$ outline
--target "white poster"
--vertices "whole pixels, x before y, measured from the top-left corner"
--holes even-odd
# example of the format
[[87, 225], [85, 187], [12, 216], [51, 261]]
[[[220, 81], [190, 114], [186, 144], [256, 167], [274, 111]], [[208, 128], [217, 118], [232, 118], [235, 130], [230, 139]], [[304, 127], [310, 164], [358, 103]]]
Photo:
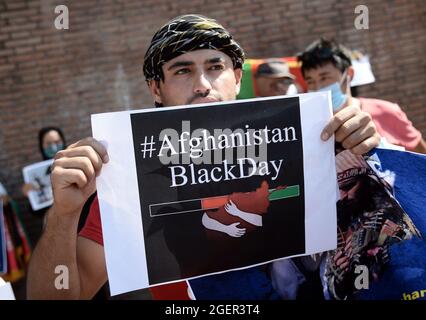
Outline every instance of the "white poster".
[[0, 300], [15, 300], [15, 296], [10, 282], [5, 282], [0, 276]]
[[320, 134], [332, 115], [330, 97], [327, 92], [291, 96], [256, 99], [210, 104], [108, 113], [92, 115], [93, 137], [106, 145], [110, 160], [103, 168], [97, 182], [108, 275], [112, 296], [162, 283], [167, 283], [259, 265], [284, 258], [312, 254], [336, 248], [336, 214], [337, 186], [333, 136], [326, 143], [320, 139]]
[[354, 87], [373, 83], [375, 82], [375, 78], [371, 68], [371, 65], [368, 56], [363, 56], [358, 59], [353, 59], [352, 61], [352, 65], [354, 69], [354, 76], [350, 84], [351, 87]]
[[23, 168], [23, 172], [24, 182], [28, 183], [33, 185], [34, 189], [29, 192], [29, 198], [32, 209], [35, 211], [45, 208], [52, 205], [53, 201], [52, 189], [51, 184], [50, 178], [51, 166], [53, 162], [53, 159], [47, 160], [30, 165]]

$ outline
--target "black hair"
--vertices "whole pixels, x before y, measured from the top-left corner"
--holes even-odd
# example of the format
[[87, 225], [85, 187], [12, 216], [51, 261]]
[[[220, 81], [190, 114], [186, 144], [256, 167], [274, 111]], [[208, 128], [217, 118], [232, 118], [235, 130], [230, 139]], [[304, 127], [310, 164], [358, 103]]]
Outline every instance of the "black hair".
[[52, 131], [56, 131], [59, 135], [60, 136], [62, 141], [63, 141], [64, 147], [66, 146], [66, 142], [65, 137], [62, 130], [61, 129], [57, 127], [49, 126], [50, 127], [45, 127], [39, 130], [38, 136], [39, 146], [40, 151], [44, 160], [50, 159], [48, 158], [44, 152], [43, 147], [43, 141], [44, 137], [48, 132]]
[[305, 50], [297, 55], [298, 62], [301, 62], [301, 69], [303, 76], [306, 70], [314, 69], [322, 66], [328, 63], [331, 63], [343, 73], [348, 67], [352, 65], [351, 60], [351, 54], [350, 50], [343, 46], [337, 43], [333, 40], [328, 40], [321, 38], [311, 43]]

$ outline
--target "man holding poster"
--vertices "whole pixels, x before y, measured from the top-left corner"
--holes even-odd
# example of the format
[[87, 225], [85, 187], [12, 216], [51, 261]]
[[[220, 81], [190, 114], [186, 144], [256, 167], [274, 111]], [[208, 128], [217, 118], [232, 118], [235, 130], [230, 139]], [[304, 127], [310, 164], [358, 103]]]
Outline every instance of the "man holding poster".
[[[256, 117], [252, 115], [246, 119], [247, 109], [237, 103], [228, 102], [216, 107], [196, 106], [190, 109], [174, 108], [159, 109], [159, 112], [135, 113], [118, 113], [113, 122], [116, 127], [124, 117], [128, 126], [124, 131], [133, 133], [133, 141], [120, 140], [122, 144], [108, 146], [108, 154], [105, 146], [93, 138], [84, 139], [59, 152], [55, 158], [52, 174], [54, 203], [49, 213], [46, 228], [34, 252], [28, 276], [28, 298], [88, 299], [92, 297], [107, 279], [103, 240], [99, 214], [99, 201], [93, 201], [85, 229], [77, 236], [77, 225], [82, 208], [89, 197], [96, 191], [95, 178], [103, 179], [114, 165], [125, 170], [120, 172], [126, 176], [131, 171], [127, 165], [134, 167], [135, 160], [143, 165], [136, 165], [137, 178], [128, 181], [137, 187], [123, 190], [138, 199], [137, 208], [129, 206], [129, 219], [141, 220], [140, 209], [154, 220], [164, 218], [164, 215], [190, 217], [184, 211], [204, 209], [209, 219], [204, 219], [202, 232], [214, 232], [211, 219], [219, 222], [218, 211], [251, 220], [256, 228], [273, 224], [264, 214], [267, 207], [279, 202], [273, 196], [284, 197], [282, 190], [295, 194], [291, 177], [284, 178], [278, 173], [285, 168], [291, 174], [285, 159], [270, 157], [269, 152], [276, 155], [279, 147], [287, 144], [296, 150], [302, 139], [299, 128], [294, 127], [300, 120], [288, 119], [288, 124], [275, 124], [268, 121], [283, 119], [280, 113], [292, 108], [277, 108], [274, 116], [273, 104], [281, 100], [268, 103], [267, 99], [262, 102], [251, 102], [253, 109], [249, 111], [260, 116], [256, 123], [252, 122]], [[144, 73], [156, 105], [165, 107], [216, 102], [233, 101], [239, 91], [244, 57], [244, 51], [233, 39], [229, 32], [214, 20], [199, 15], [184, 15], [171, 20], [155, 34], [145, 56]], [[183, 162], [186, 152], [169, 149], [167, 155], [182, 157], [182, 162], [171, 162], [165, 167], [158, 155], [158, 150], [153, 154], [151, 138], [164, 128], [169, 128], [181, 133], [191, 130], [179, 130], [176, 125], [189, 117], [196, 123], [196, 128], [202, 128], [212, 133], [218, 128], [231, 128], [220, 140], [227, 150], [225, 141], [231, 141], [232, 129], [242, 128], [242, 137], [252, 128], [263, 131], [265, 139], [269, 139], [268, 152], [262, 168], [258, 168], [246, 191], [231, 187], [232, 181], [239, 183], [240, 179], [230, 179], [234, 177], [251, 175], [247, 166], [230, 168], [223, 160], [220, 168], [216, 165], [205, 164], [196, 173], [190, 166], [194, 159], [187, 163]], [[333, 116], [323, 130], [321, 138], [326, 141], [334, 134], [336, 140], [356, 154], [364, 154], [379, 144], [379, 137], [369, 115], [354, 107], [348, 107]], [[184, 184], [188, 189], [178, 191], [191, 196], [190, 201], [178, 204], [157, 202], [145, 203], [138, 193], [138, 188], [149, 189], [153, 198], [164, 192], [178, 192], [176, 188], [170, 188], [170, 180], [157, 178], [165, 175], [160, 171], [167, 167], [175, 173], [175, 185]], [[189, 266], [180, 276], [184, 278], [231, 268], [246, 267], [230, 257], [229, 265], [213, 266], [213, 270], [190, 270], [195, 266], [190, 264], [193, 252], [185, 249], [181, 265]], [[65, 265], [69, 271], [69, 290], [58, 290], [55, 286], [55, 268], [59, 265]], [[152, 230], [151, 239], [141, 246], [151, 261], [155, 261], [156, 257], [148, 247], [156, 246], [155, 241], [161, 235], [153, 225], [143, 224], [144, 233]], [[158, 269], [154, 276], [146, 270], [135, 270], [150, 275], [148, 285], [180, 279]], [[253, 192], [250, 196], [262, 198], [265, 205], [254, 208], [244, 204], [245, 192]], [[119, 153], [130, 151], [135, 153], [135, 158], [116, 163], [111, 147]], [[103, 210], [107, 204], [113, 212], [116, 206], [127, 206], [113, 196], [100, 204]], [[243, 237], [256, 233], [247, 227], [235, 225], [240, 229], [231, 234]], [[107, 256], [109, 276], [113, 264], [121, 266], [129, 262]], [[266, 256], [260, 261], [249, 261], [250, 265], [281, 257], [264, 249]], [[136, 283], [134, 289], [138, 288], [139, 280], [133, 281], [132, 275], [122, 271], [123, 283]], [[116, 250], [131, 247], [135, 242], [115, 242]], [[123, 219], [111, 219], [117, 231], [123, 231]], [[295, 248], [288, 248], [286, 255], [303, 253], [296, 241]], [[128, 291], [129, 287], [116, 284], [112, 294]], [[221, 179], [213, 191], [207, 179]], [[284, 104], [294, 104], [298, 107], [299, 99], [293, 98]], [[319, 100], [328, 101], [327, 94], [316, 94]], [[134, 253], [137, 259], [146, 259], [144, 254]], [[120, 129], [114, 132], [118, 139], [123, 137]], [[213, 120], [202, 117], [208, 110]], [[224, 198], [215, 198], [218, 188]], [[261, 133], [252, 133], [247, 137], [260, 137]], [[281, 130], [281, 136], [273, 133], [274, 128]], [[279, 174], [280, 179], [272, 181], [275, 172]], [[102, 220], [103, 225], [110, 227], [109, 222]], [[140, 177], [153, 179], [141, 182]], [[215, 108], [220, 108], [221, 113], [215, 112]], [[108, 188], [101, 192], [108, 195]], [[190, 147], [197, 148], [195, 141]], [[166, 228], [174, 223], [168, 221]], [[300, 116], [303, 108], [295, 115]], [[261, 252], [263, 248], [259, 247], [256, 252]], [[144, 144], [144, 152], [139, 149]], [[110, 166], [102, 166], [110, 161]], [[227, 179], [227, 184], [219, 185]], [[184, 140], [178, 135], [179, 142]], [[296, 196], [290, 199], [300, 199]]]

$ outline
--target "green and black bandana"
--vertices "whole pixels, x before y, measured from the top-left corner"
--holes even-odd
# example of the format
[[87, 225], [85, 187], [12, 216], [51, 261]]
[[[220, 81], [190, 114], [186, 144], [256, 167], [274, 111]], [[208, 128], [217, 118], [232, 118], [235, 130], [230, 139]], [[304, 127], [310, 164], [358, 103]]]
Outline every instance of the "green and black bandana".
[[162, 69], [163, 64], [180, 55], [188, 52], [203, 49], [211, 49], [220, 51], [226, 54], [232, 59], [234, 68], [242, 68], [244, 61], [244, 52], [240, 45], [235, 41], [227, 30], [215, 20], [199, 15], [191, 14], [177, 17], [170, 21], [159, 30], [153, 37], [150, 45], [145, 55], [143, 70], [146, 81], [155, 80], [164, 80]]

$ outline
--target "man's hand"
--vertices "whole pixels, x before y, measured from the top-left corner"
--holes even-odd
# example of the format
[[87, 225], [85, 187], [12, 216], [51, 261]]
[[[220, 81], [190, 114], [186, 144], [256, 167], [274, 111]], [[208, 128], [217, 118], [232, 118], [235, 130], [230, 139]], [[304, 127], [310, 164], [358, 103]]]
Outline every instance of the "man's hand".
[[33, 190], [35, 191], [39, 189], [38, 188], [32, 184], [30, 183], [25, 183], [22, 187], [21, 189], [23, 194], [27, 197], [29, 196], [29, 192]]
[[67, 214], [79, 213], [90, 195], [94, 193], [96, 188], [95, 179], [100, 173], [103, 163], [107, 163], [109, 159], [105, 147], [95, 139], [91, 138], [86, 138], [71, 145], [65, 150], [59, 151], [55, 156], [51, 174], [52, 187], [53, 191], [55, 212], [62, 215]]
[[324, 141], [329, 139], [334, 133], [336, 142], [340, 142], [345, 149], [350, 149], [352, 153], [361, 155], [366, 153], [380, 144], [380, 137], [373, 122], [370, 114], [362, 111], [357, 106], [347, 106], [335, 114], [323, 131], [321, 137]]

